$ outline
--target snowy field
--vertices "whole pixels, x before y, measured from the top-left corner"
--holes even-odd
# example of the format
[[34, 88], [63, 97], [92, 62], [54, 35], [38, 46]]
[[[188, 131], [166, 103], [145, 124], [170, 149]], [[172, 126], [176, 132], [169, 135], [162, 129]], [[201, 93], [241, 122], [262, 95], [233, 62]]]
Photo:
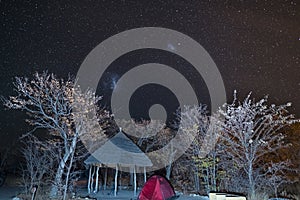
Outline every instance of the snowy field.
[[[108, 194], [109, 192], [110, 191], [106, 192], [98, 192], [100, 193], [93, 195], [89, 195], [92, 197], [96, 197], [97, 199], [106, 200], [113, 200], [111, 199], [118, 200], [125, 200], [136, 199], [136, 197], [133, 197], [133, 192], [131, 191], [120, 191], [116, 197], [113, 196]], [[0, 188], [0, 200], [12, 200], [13, 197], [21, 191], [21, 189], [17, 187], [12, 187], [4, 186]], [[206, 197], [195, 197], [183, 195], [182, 195], [177, 199], [180, 200], [207, 200], [210, 198]], [[81, 190], [83, 191], [80, 191], [80, 196], [84, 197], [88, 195], [87, 194], [85, 190]]]
[[4, 186], [0, 187], [0, 200], [11, 200], [12, 198], [13, 197], [21, 191], [21, 189], [17, 187], [13, 187]]
[[[120, 191], [117, 197], [112, 196], [105, 192], [98, 192], [100, 193], [94, 195], [90, 195], [91, 197], [95, 197], [100, 200], [100, 199], [103, 200], [135, 200], [138, 198], [134, 197], [133, 196], [133, 192], [131, 191]], [[21, 189], [17, 187], [13, 187], [3, 186], [0, 189], [0, 200], [12, 200], [13, 197], [21, 191]], [[209, 200], [209, 198], [204, 196], [194, 196], [180, 195], [178, 199], [179, 200]], [[80, 196], [84, 197], [88, 195], [87, 194], [85, 190], [81, 190], [80, 192]], [[279, 198], [277, 199], [275, 198], [269, 200], [285, 200], [287, 199]]]
[[[133, 196], [133, 191], [123, 190], [121, 190], [117, 193], [119, 194], [115, 197], [109, 193], [111, 192], [109, 191], [101, 191], [98, 193], [94, 195], [90, 195], [90, 197], [96, 197], [97, 199], [106, 200], [113, 200], [111, 199], [120, 200], [131, 200], [129, 199], [135, 200], [138, 198]], [[190, 196], [184, 195], [180, 195], [178, 199], [177, 197], [178, 200], [209, 200], [209, 198], [208, 197]], [[82, 190], [79, 192], [80, 196], [84, 197], [87, 196], [86, 190]]]

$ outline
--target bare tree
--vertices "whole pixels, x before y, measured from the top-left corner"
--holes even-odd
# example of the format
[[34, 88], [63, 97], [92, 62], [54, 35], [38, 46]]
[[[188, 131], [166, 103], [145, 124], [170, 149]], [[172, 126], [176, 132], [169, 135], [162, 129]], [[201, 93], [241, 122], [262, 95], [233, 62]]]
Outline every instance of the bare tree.
[[274, 193], [276, 198], [278, 198], [278, 191], [279, 187], [286, 183], [292, 183], [292, 181], [288, 179], [286, 173], [289, 171], [294, 171], [296, 170], [291, 168], [292, 164], [288, 161], [281, 161], [279, 162], [271, 162], [267, 170], [266, 171], [266, 178], [267, 176], [266, 182], [267, 180], [266, 184], [270, 186], [272, 189]]
[[117, 123], [122, 129], [124, 131], [131, 136], [134, 136], [134, 139], [138, 146], [146, 153], [152, 150], [158, 143], [157, 138], [157, 134], [165, 128], [165, 124], [163, 123], [159, 120], [144, 120], [138, 121], [122, 119], [116, 119]]
[[134, 137], [135, 141], [140, 148], [149, 156], [155, 167], [159, 166], [163, 166], [166, 170], [166, 178], [170, 179], [173, 163], [176, 159], [177, 150], [179, 148], [176, 143], [172, 139], [176, 133], [172, 128], [167, 127], [165, 123], [159, 120], [146, 120], [140, 121], [128, 120], [122, 119], [124, 120], [117, 120], [119, 126], [122, 126], [124, 130], [134, 134], [135, 138]]
[[[54, 197], [62, 194], [61, 188], [57, 187], [60, 185], [67, 187], [63, 182], [63, 176], [64, 172], [67, 168], [66, 164], [69, 162], [72, 164], [79, 137], [92, 134], [99, 141], [104, 135], [102, 129], [100, 128], [96, 114], [97, 104], [100, 99], [92, 90], [82, 91], [79, 86], [75, 86], [74, 81], [70, 78], [66, 81], [56, 78], [54, 74], [49, 74], [45, 72], [41, 74], [35, 72], [33, 79], [23, 78], [17, 77], [14, 84], [17, 95], [4, 100], [4, 105], [10, 108], [25, 111], [28, 116], [27, 122], [33, 126], [33, 130], [25, 135], [31, 134], [38, 129], [48, 129], [50, 134], [54, 138], [58, 138], [62, 143], [61, 156], [59, 160], [55, 177], [50, 195]], [[66, 187], [62, 189], [66, 192]]]
[[[117, 121], [119, 126], [121, 126], [127, 131], [134, 134], [136, 143], [145, 153], [149, 153], [148, 155], [152, 161], [154, 165], [160, 166], [161, 164], [165, 167], [166, 171], [166, 176], [169, 180], [171, 174], [172, 164], [174, 160], [176, 151], [173, 144], [171, 140], [174, 134], [172, 130], [164, 125], [166, 124], [159, 120], [144, 120], [140, 121], [128, 120], [123, 119]], [[155, 151], [156, 149], [160, 149], [160, 154]], [[170, 144], [168, 148], [164, 148], [169, 142]]]
[[185, 132], [191, 137], [195, 137], [189, 148], [185, 153], [187, 159], [184, 163], [190, 163], [186, 166], [192, 167], [193, 174], [196, 192], [200, 190], [200, 183], [202, 180], [202, 183], [205, 187], [206, 192], [215, 191], [217, 190], [217, 179], [220, 179], [220, 171], [218, 166], [219, 160], [218, 155], [217, 142], [218, 136], [220, 132], [219, 121], [219, 117], [215, 114], [211, 116], [208, 113], [207, 106], [201, 104], [197, 106], [186, 106], [183, 111], [177, 115], [180, 119], [180, 125]]
[[293, 115], [288, 114], [287, 108], [292, 105], [289, 103], [277, 106], [273, 105], [270, 106], [266, 105], [267, 99], [266, 97], [257, 102], [250, 99], [251, 92], [243, 102], [238, 102], [236, 96], [236, 91], [234, 94], [234, 100], [232, 104], [225, 104], [225, 110], [219, 110], [219, 113], [225, 118], [225, 122], [222, 125], [222, 143], [225, 149], [223, 156], [224, 160], [230, 161], [230, 165], [228, 167], [237, 169], [234, 171], [239, 171], [239, 175], [245, 174], [248, 187], [248, 195], [250, 199], [255, 199], [257, 184], [266, 178], [266, 174], [264, 170], [270, 165], [269, 161], [265, 159], [267, 155], [272, 153], [288, 145], [284, 141], [285, 135], [279, 132], [284, 127], [300, 120], [295, 120]]
[[23, 142], [24, 147], [20, 150], [26, 162], [26, 166], [22, 166], [22, 183], [24, 190], [26, 194], [30, 194], [33, 187], [37, 187], [40, 188], [46, 184], [45, 177], [49, 177], [49, 171], [51, 171], [55, 163], [53, 159], [54, 155], [51, 147], [47, 145], [39, 140], [34, 136], [28, 135]]
[[12, 156], [10, 155], [12, 151], [12, 147], [14, 147], [15, 143], [14, 141], [13, 144], [9, 147], [2, 151], [5, 151], [1, 153], [0, 154], [0, 187], [5, 183], [6, 175], [7, 177], [6, 170], [8, 159], [9, 156]]

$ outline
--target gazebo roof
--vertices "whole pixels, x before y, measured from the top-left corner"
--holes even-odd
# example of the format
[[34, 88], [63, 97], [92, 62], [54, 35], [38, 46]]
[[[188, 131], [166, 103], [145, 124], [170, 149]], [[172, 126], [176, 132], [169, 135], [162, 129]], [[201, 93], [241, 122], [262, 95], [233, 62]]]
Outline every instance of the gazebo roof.
[[85, 160], [85, 164], [90, 165], [104, 164], [110, 166], [114, 166], [118, 164], [122, 166], [137, 166], [148, 167], [153, 165], [151, 161], [145, 153], [130, 139], [120, 130], [118, 133], [104, 144]]

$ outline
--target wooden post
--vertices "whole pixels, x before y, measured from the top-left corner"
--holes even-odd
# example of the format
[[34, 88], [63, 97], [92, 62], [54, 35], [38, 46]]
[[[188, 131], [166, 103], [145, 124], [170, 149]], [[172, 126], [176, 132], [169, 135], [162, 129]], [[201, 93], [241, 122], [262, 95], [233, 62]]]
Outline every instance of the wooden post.
[[98, 184], [99, 178], [99, 168], [101, 167], [97, 166], [96, 175], [96, 179], [95, 192], [98, 192], [98, 188], [99, 188]]
[[88, 185], [88, 193], [92, 192], [91, 191], [90, 185], [91, 181], [91, 177], [92, 165], [90, 165], [89, 172]]
[[116, 164], [116, 168], [115, 177], [115, 182], [114, 195], [115, 197], [117, 194], [117, 190], [118, 184], [117, 180], [118, 174], [118, 164]]
[[144, 167], [144, 182], [145, 184], [147, 180], [146, 173], [146, 167]]
[[134, 177], [134, 196], [136, 196], [137, 184], [136, 176], [136, 172], [135, 165], [133, 169]]
[[94, 192], [94, 179], [96, 168], [97, 167], [93, 166], [93, 170], [91, 178], [91, 185], [90, 188], [91, 186], [91, 191]]

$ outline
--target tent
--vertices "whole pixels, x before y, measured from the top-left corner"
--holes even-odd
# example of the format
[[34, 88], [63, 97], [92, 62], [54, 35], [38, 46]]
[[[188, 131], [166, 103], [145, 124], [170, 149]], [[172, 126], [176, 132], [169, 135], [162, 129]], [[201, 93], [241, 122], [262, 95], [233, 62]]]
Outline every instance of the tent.
[[138, 197], [138, 200], [161, 200], [174, 199], [178, 197], [176, 196], [173, 188], [167, 179], [163, 177], [158, 175], [154, 175], [146, 182], [141, 191]]

